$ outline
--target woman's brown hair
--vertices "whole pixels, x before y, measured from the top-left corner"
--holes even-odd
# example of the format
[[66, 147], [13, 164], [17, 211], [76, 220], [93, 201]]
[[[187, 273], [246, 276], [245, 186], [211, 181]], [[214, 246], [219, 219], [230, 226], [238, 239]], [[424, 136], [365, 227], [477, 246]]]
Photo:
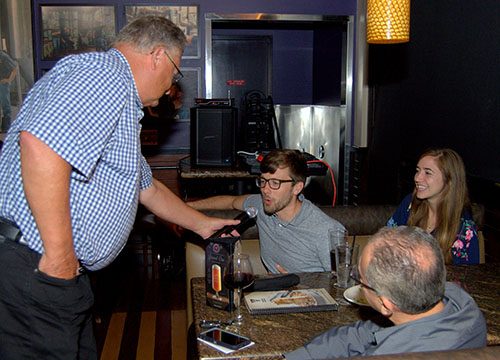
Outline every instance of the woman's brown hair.
[[[464, 210], [470, 211], [470, 202], [467, 189], [465, 167], [461, 158], [454, 150], [443, 148], [437, 148], [433, 149], [429, 149], [420, 156], [419, 161], [424, 157], [429, 156], [434, 158], [443, 176], [444, 187], [442, 198], [437, 210], [436, 226], [434, 231], [434, 235], [442, 250], [446, 264], [452, 264], [452, 259], [451, 248], [454, 242], [460, 225], [460, 221]], [[416, 196], [416, 188], [413, 193], [411, 205], [411, 210], [408, 222], [408, 226], [417, 226], [425, 229], [427, 225], [429, 208], [429, 204], [427, 200], [419, 200]]]

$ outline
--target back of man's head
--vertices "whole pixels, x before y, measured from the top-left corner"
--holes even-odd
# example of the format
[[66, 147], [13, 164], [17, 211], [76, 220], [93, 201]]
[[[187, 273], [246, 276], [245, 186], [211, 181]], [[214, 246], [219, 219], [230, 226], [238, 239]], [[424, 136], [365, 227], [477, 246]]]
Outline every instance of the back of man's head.
[[442, 299], [444, 295], [446, 278], [446, 270], [441, 250], [434, 237], [418, 227], [399, 226], [401, 227], [385, 227], [381, 229], [371, 238], [369, 243], [372, 249], [371, 256], [365, 275], [370, 285], [377, 290], [377, 295], [385, 297], [392, 301], [400, 310], [408, 314], [420, 314], [430, 309]]
[[149, 15], [138, 18], [127, 25], [119, 32], [112, 45], [114, 47], [122, 44], [126, 44], [130, 45], [138, 51], [144, 53], [152, 50], [158, 46], [163, 46], [168, 49], [176, 48], [182, 53], [186, 44], [186, 37], [182, 30], [171, 21], [164, 17], [158, 16]]
[[305, 183], [307, 175], [307, 163], [303, 154], [299, 150], [285, 149], [276, 149], [264, 156], [260, 166], [261, 173], [269, 173], [274, 174], [279, 169], [288, 168], [290, 176], [295, 182], [303, 182]]

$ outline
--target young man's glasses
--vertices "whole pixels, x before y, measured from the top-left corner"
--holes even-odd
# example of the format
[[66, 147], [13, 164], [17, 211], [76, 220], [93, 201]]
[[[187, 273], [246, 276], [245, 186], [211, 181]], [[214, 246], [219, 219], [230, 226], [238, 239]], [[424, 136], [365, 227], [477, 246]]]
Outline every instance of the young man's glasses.
[[357, 283], [364, 287], [377, 293], [377, 291], [372, 287], [368, 285], [361, 281], [358, 267], [357, 265], [353, 265], [350, 272], [349, 277]]
[[257, 177], [259, 178], [256, 178], [256, 185], [260, 188], [265, 188], [267, 182], [268, 184], [270, 189], [275, 190], [281, 189], [280, 188], [282, 183], [287, 183], [292, 182], [290, 183], [295, 183], [295, 181], [293, 180], [283, 180], [271, 178], [272, 179], [266, 179], [261, 177]]

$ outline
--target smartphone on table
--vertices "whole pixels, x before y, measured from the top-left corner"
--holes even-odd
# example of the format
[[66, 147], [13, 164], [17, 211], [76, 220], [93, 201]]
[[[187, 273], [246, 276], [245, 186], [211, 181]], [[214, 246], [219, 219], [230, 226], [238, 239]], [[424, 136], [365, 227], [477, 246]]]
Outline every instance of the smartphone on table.
[[240, 335], [224, 330], [218, 328], [214, 328], [200, 333], [199, 338], [208, 342], [221, 346], [234, 350], [237, 350], [250, 344], [251, 340], [250, 339]]

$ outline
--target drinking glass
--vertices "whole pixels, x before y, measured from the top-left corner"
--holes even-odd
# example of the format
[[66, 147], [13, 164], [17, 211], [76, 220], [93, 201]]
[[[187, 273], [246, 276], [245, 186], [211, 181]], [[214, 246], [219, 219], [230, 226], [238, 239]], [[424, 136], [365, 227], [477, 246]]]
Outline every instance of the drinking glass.
[[336, 261], [337, 281], [334, 285], [340, 288], [346, 288], [350, 287], [353, 283], [349, 277], [350, 270], [353, 265], [357, 264], [358, 258], [359, 249], [359, 245], [355, 244], [353, 246], [347, 242], [341, 244], [336, 247], [336, 254], [335, 252]]
[[242, 325], [241, 304], [241, 294], [242, 290], [250, 285], [254, 282], [254, 274], [249, 255], [234, 253], [227, 260], [225, 266], [223, 279], [224, 283], [228, 288], [237, 290], [237, 298], [235, 302], [237, 311], [237, 315], [233, 323], [235, 325]]
[[336, 268], [336, 247], [339, 245], [344, 244], [347, 240], [348, 233], [346, 229], [334, 229], [330, 230], [329, 229], [330, 251], [331, 267], [331, 271], [332, 277], [337, 275]]

